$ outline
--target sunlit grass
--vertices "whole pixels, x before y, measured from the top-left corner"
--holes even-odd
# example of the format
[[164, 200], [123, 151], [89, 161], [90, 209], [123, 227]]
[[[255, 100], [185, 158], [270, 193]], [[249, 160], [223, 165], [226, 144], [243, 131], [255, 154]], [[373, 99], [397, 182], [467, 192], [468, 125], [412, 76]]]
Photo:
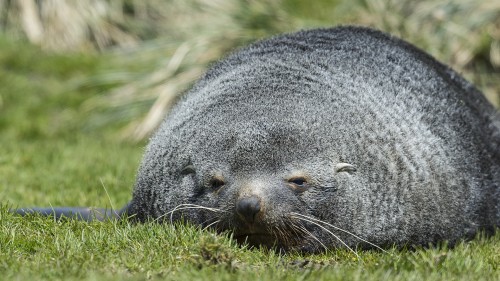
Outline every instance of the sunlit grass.
[[[282, 1], [201, 1], [109, 1], [125, 5], [125, 18], [132, 15], [134, 19], [121, 26], [122, 30], [137, 39], [135, 47], [109, 49], [111, 45], [102, 45], [101, 52], [66, 53], [46, 52], [48, 44], [38, 48], [4, 36], [0, 38], [0, 176], [0, 280], [324, 280], [500, 280], [500, 232], [493, 237], [479, 237], [450, 249], [445, 244], [425, 249], [388, 249], [390, 253], [358, 250], [359, 259], [347, 250], [333, 250], [325, 254], [309, 255], [294, 253], [281, 254], [263, 249], [250, 249], [238, 245], [226, 235], [219, 235], [187, 225], [135, 224], [125, 221], [92, 222], [54, 221], [49, 218], [16, 216], [8, 212], [8, 208], [32, 206], [91, 206], [120, 208], [130, 199], [135, 176], [145, 142], [134, 144], [121, 140], [122, 129], [139, 140], [149, 134], [173, 100], [213, 61], [235, 48], [261, 37], [302, 28], [356, 22], [379, 27], [412, 41], [462, 72], [490, 94], [490, 100], [498, 99], [499, 89], [497, 53], [499, 8], [495, 1], [410, 1], [339, 1], [322, 0], [306, 6], [307, 1], [286, 0]], [[20, 31], [6, 30], [7, 34], [22, 37]], [[114, 14], [110, 21], [119, 22], [119, 14]]]
[[377, 251], [358, 251], [359, 258], [347, 250], [333, 250], [325, 254], [309, 255], [294, 253], [281, 254], [264, 249], [249, 249], [238, 245], [226, 235], [219, 235], [190, 226], [181, 224], [174, 226], [151, 223], [135, 225], [125, 221], [92, 222], [66, 221], [61, 222], [35, 216], [20, 217], [10, 214], [3, 205], [0, 211], [0, 274], [8, 279], [14, 279], [66, 280], [70, 279], [93, 280], [141, 280], [145, 279], [162, 280], [315, 280], [497, 280], [500, 276], [500, 232], [491, 238], [479, 237], [471, 242], [461, 243], [451, 250], [444, 245], [426, 249], [389, 249], [388, 254]]
[[[0, 71], [0, 82], [4, 86], [0, 93], [4, 103], [0, 115], [2, 122], [0, 138], [0, 255], [0, 276], [6, 280], [207, 280], [492, 280], [500, 279], [500, 232], [494, 237], [479, 237], [450, 249], [445, 244], [427, 249], [388, 249], [389, 252], [357, 250], [357, 256], [348, 250], [332, 250], [324, 254], [309, 255], [294, 253], [283, 254], [263, 249], [251, 249], [236, 244], [229, 234], [216, 234], [187, 225], [174, 226], [155, 223], [133, 224], [127, 221], [88, 222], [74, 221], [60, 221], [34, 216], [20, 217], [8, 212], [8, 208], [38, 206], [91, 206], [120, 208], [130, 199], [135, 173], [141, 157], [143, 144], [131, 144], [117, 140], [113, 126], [87, 132], [82, 125], [88, 117], [78, 110], [88, 97], [101, 94], [95, 87], [86, 89], [66, 87], [62, 80], [79, 80], [83, 73], [91, 74], [104, 66], [89, 57], [74, 58], [65, 62], [65, 72], [59, 72], [57, 66], [67, 55], [31, 55], [39, 51], [35, 48], [3, 42], [0, 46], [0, 53], [14, 55], [16, 51], [33, 59]], [[59, 120], [56, 127], [53, 120]]]

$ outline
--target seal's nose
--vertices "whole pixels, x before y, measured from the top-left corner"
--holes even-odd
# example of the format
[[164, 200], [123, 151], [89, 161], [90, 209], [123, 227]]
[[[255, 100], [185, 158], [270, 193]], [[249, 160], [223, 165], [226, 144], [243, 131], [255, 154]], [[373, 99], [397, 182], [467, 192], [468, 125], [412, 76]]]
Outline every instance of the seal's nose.
[[252, 196], [250, 197], [246, 197], [241, 199], [237, 202], [236, 209], [237, 213], [247, 222], [252, 224], [255, 220], [256, 215], [260, 212], [261, 208], [260, 198], [256, 196]]

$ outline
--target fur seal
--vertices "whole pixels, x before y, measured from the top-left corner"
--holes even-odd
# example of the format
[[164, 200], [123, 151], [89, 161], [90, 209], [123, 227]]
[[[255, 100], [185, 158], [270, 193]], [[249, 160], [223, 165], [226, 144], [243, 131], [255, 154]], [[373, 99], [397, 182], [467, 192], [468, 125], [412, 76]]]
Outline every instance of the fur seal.
[[[500, 223], [500, 115], [477, 89], [454, 71], [410, 44], [384, 33], [367, 28], [347, 26], [328, 29], [307, 30], [275, 37], [255, 43], [236, 52], [212, 66], [174, 107], [150, 141], [139, 169], [131, 202], [119, 212], [101, 210], [99, 219], [128, 215], [141, 222], [153, 219], [169, 222], [182, 219], [197, 225], [223, 231], [229, 230], [238, 241], [246, 241], [251, 245], [275, 246], [281, 249], [315, 252], [336, 247], [369, 247], [395, 245], [426, 245], [444, 240], [454, 243], [460, 239], [472, 237], [479, 229], [491, 233]], [[89, 209], [36, 209], [16, 211], [22, 214], [35, 211], [57, 216], [74, 214], [83, 219], [93, 219]]]

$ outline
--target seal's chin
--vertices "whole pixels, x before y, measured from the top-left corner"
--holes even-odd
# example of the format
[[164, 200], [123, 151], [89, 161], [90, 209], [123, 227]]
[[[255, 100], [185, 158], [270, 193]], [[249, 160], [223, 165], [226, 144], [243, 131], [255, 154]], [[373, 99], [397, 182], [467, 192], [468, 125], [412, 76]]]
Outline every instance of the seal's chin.
[[281, 246], [279, 242], [276, 238], [275, 236], [265, 233], [250, 233], [246, 234], [239, 234], [234, 236], [234, 239], [240, 244], [248, 244], [249, 246], [256, 247], [263, 246], [267, 248], [272, 248]]

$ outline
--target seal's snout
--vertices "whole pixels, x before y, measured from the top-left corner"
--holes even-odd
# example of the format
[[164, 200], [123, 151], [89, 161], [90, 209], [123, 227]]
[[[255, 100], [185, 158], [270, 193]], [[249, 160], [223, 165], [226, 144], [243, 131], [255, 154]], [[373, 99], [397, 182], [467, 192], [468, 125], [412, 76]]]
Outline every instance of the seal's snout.
[[261, 210], [261, 199], [254, 195], [252, 196], [243, 198], [238, 201], [236, 205], [236, 210], [239, 216], [247, 222], [250, 223], [254, 223], [255, 219], [257, 215]]

